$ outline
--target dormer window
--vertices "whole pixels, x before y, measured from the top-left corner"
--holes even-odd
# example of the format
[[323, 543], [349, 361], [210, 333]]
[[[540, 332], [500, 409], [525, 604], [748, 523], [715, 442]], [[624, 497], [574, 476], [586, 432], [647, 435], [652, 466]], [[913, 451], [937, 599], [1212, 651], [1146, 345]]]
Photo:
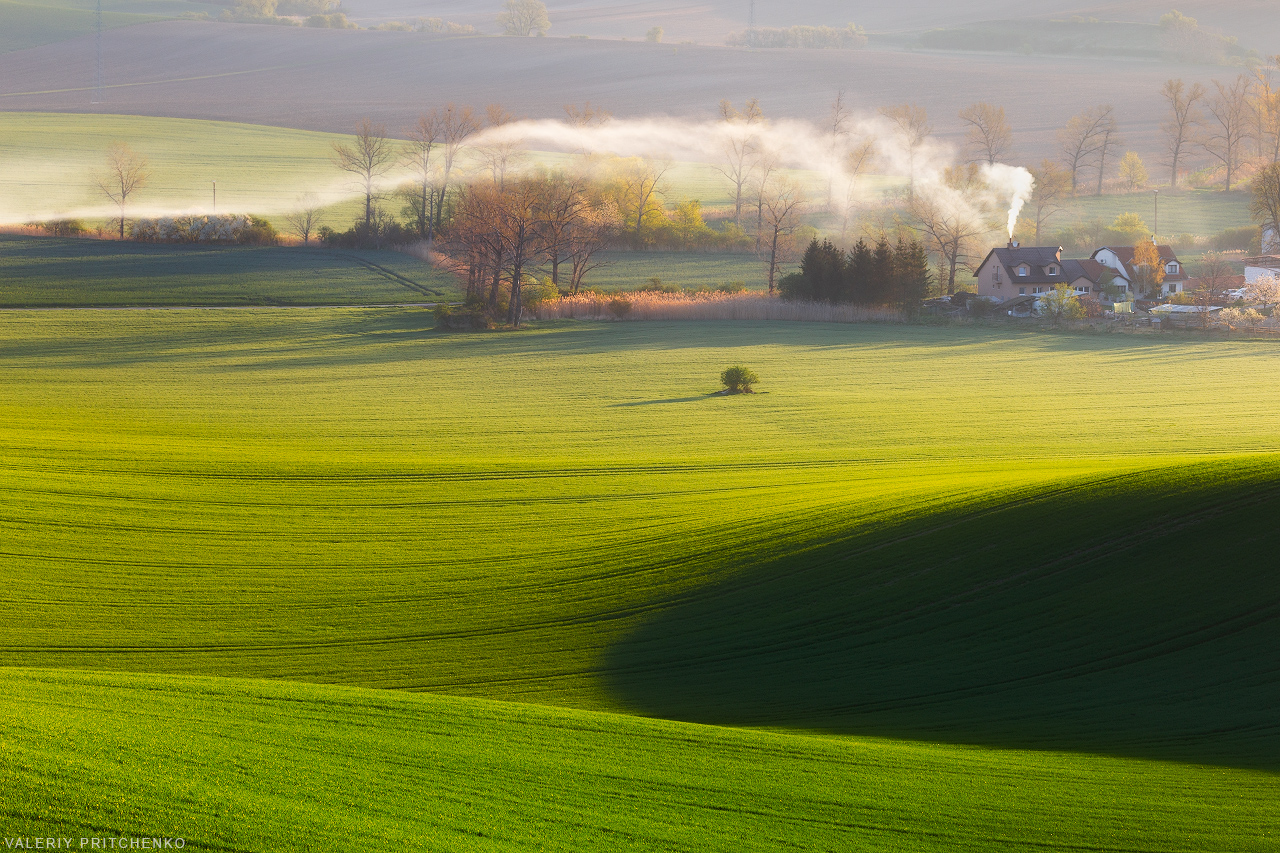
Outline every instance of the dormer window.
[[1047, 269], [1047, 274], [1050, 276], [1055, 276], [1059, 274], [1060, 268], [1055, 264], [1050, 264]]
[[1178, 274], [1179, 270], [1179, 263], [1175, 261], [1171, 261], [1166, 264], [1165, 271], [1169, 274]]
[[1021, 264], [1016, 269], [1016, 274], [1020, 277], [1026, 277], [1029, 273], [1029, 267], [1025, 264]]

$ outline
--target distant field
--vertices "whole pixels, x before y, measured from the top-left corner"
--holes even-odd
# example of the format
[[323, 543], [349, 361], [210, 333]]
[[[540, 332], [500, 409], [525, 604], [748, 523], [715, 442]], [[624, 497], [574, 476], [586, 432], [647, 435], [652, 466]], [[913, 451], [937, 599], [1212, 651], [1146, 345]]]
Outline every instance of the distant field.
[[[42, 2], [38, 0], [0, 0], [0, 53], [20, 50], [61, 41], [93, 33], [96, 29], [95, 4], [83, 2]], [[196, 6], [178, 0], [134, 1], [107, 0], [103, 4], [102, 24], [105, 30], [163, 19], [176, 7], [192, 10]]]
[[[1180, 190], [1174, 193], [1166, 189], [1159, 193], [1159, 229], [1162, 237], [1170, 238], [1187, 233], [1210, 238], [1226, 229], [1254, 225], [1249, 213], [1250, 195], [1246, 189], [1227, 193], [1217, 190]], [[1129, 212], [1138, 214], [1149, 227], [1155, 227], [1155, 197], [1151, 191], [1137, 193], [1096, 196], [1083, 196], [1075, 200], [1068, 209], [1051, 220], [1050, 231], [1057, 225], [1074, 221], [1081, 222], [1099, 218], [1108, 226], [1119, 214]]]
[[[1280, 586], [1266, 567], [1280, 540], [1271, 521], [1280, 509], [1280, 390], [1256, 378], [1276, 372], [1280, 350], [1262, 343], [794, 323], [561, 324], [514, 334], [434, 334], [427, 311], [318, 309], [314, 311], [0, 312], [0, 600], [0, 654], [8, 666], [133, 671], [138, 677], [4, 673], [7, 728], [0, 756], [8, 812], [35, 833], [79, 826], [192, 835], [204, 846], [290, 850], [307, 831], [325, 840], [355, 829], [402, 844], [459, 848], [646, 849], [1004, 849], [1264, 850], [1274, 847], [1280, 746], [1271, 648], [1280, 642]], [[163, 673], [282, 679], [525, 701], [603, 715], [295, 685], [170, 680]], [[726, 363], [755, 367], [763, 394], [707, 397]], [[634, 715], [770, 730], [701, 729]], [[1143, 383], [1099, 380], [1141, 366]], [[1035, 364], [1035, 382], [1008, 380]]]
[[[67, 115], [0, 112], [0, 158], [10, 165], [0, 177], [0, 221], [21, 222], [75, 215], [105, 218], [110, 212], [94, 181], [105, 161], [105, 151], [114, 142], [125, 142], [149, 159], [151, 177], [146, 187], [138, 192], [132, 215], [176, 209], [209, 210], [213, 203], [213, 181], [217, 181], [217, 210], [274, 214], [294, 208], [301, 193], [310, 190], [327, 198], [349, 196], [353, 192], [344, 174], [331, 164], [332, 143], [342, 138], [336, 135], [232, 123], [110, 115]], [[354, 204], [336, 209], [331, 217], [335, 226], [356, 215]]]
[[[1159, 88], [1170, 76], [1202, 81], [1233, 76], [1233, 70], [1099, 57], [1077, 62], [1058, 57], [867, 50], [860, 51], [798, 50], [752, 51], [711, 46], [551, 38], [495, 40], [491, 38], [440, 39], [420, 34], [167, 21], [112, 31], [105, 41], [108, 92], [104, 112], [230, 120], [344, 133], [365, 115], [397, 128], [410, 124], [420, 111], [453, 102], [482, 108], [495, 100], [522, 117], [562, 117], [564, 104], [590, 101], [620, 116], [670, 115], [715, 117], [719, 101], [759, 98], [766, 114], [824, 121], [836, 93], [844, 89], [849, 106], [862, 113], [911, 100], [926, 107], [943, 138], [959, 142], [963, 133], [957, 110], [981, 99], [1006, 107], [1018, 157], [1032, 163], [1057, 151], [1053, 135], [1071, 115], [1096, 105], [1101, 97], [1115, 104], [1128, 145], [1149, 158], [1160, 148], [1159, 123], [1165, 118]], [[87, 38], [0, 57], [0, 109], [88, 112]]]
[[0, 237], [0, 307], [58, 306], [289, 305], [419, 302], [458, 298], [455, 279], [405, 254], [387, 251], [357, 251], [294, 247], [217, 247], [169, 246], [83, 239]]
[[764, 265], [753, 253], [654, 252], [631, 252], [617, 251], [604, 254], [607, 265], [589, 274], [585, 283], [589, 287], [605, 290], [630, 290], [647, 285], [652, 278], [660, 278], [664, 284], [689, 288], [712, 287], [741, 281], [748, 289], [762, 290], [768, 285]]

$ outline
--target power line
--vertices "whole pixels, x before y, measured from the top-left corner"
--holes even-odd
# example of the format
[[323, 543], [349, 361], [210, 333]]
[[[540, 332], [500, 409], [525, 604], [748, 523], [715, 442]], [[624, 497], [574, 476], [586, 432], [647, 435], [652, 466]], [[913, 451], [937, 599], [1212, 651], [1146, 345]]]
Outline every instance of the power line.
[[103, 25], [102, 0], [97, 0], [96, 13], [96, 64], [92, 102], [94, 104], [103, 104], [104, 76], [103, 49], [102, 45]]

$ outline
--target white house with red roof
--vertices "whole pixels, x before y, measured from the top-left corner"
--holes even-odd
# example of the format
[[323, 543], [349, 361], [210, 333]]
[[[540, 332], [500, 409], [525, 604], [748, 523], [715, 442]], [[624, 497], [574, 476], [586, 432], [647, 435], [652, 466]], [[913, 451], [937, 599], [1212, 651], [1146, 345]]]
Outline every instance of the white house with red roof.
[[[1132, 246], [1109, 246], [1097, 249], [1090, 258], [1108, 268], [1115, 276], [1113, 284], [1132, 294], [1132, 283], [1137, 276], [1137, 272], [1133, 262], [1135, 250]], [[1184, 291], [1188, 277], [1184, 268], [1171, 247], [1166, 245], [1157, 245], [1157, 250], [1165, 275], [1160, 294], [1165, 296]]]

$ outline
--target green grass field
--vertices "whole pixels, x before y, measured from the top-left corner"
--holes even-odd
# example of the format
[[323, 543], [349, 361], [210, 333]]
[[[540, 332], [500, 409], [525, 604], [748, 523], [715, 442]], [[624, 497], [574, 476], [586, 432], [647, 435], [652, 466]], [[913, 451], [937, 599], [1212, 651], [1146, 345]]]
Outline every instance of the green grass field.
[[[1217, 190], [1181, 190], [1171, 193], [1167, 188], [1159, 194], [1159, 229], [1162, 236], [1173, 237], [1184, 234], [1211, 237], [1227, 229], [1254, 225], [1249, 213], [1250, 195], [1247, 190], [1236, 190], [1228, 194]], [[1095, 196], [1082, 196], [1051, 220], [1050, 231], [1065, 224], [1101, 219], [1105, 225], [1110, 225], [1121, 213], [1137, 213], [1149, 227], [1155, 227], [1155, 194], [1148, 192]]]
[[[1280, 394], [1270, 382], [1280, 355], [1269, 343], [1046, 335], [906, 326], [787, 324], [563, 324], [511, 334], [439, 335], [426, 311], [326, 309], [312, 311], [0, 312], [0, 574], [7, 617], [0, 628], [7, 728], [0, 742], [6, 821], [18, 834], [183, 833], [199, 849], [327, 849], [356, 833], [376, 847], [458, 849], [1273, 850], [1280, 821], [1280, 689], [1270, 651], [1280, 639], [1280, 587], [1273, 571], [1280, 492]], [[713, 397], [718, 370], [740, 361], [764, 377], [755, 396]]]
[[768, 286], [764, 263], [752, 253], [716, 253], [645, 251], [639, 252], [613, 251], [602, 254], [608, 264], [588, 274], [584, 285], [604, 291], [631, 290], [648, 285], [652, 277], [660, 278], [665, 285], [675, 285], [686, 288], [715, 287], [724, 284], [738, 282], [743, 283], [748, 289], [763, 290]]
[[400, 252], [289, 247], [212, 247], [148, 244], [89, 239], [0, 237], [0, 307], [78, 307], [302, 305], [413, 303], [460, 298], [455, 278]]

